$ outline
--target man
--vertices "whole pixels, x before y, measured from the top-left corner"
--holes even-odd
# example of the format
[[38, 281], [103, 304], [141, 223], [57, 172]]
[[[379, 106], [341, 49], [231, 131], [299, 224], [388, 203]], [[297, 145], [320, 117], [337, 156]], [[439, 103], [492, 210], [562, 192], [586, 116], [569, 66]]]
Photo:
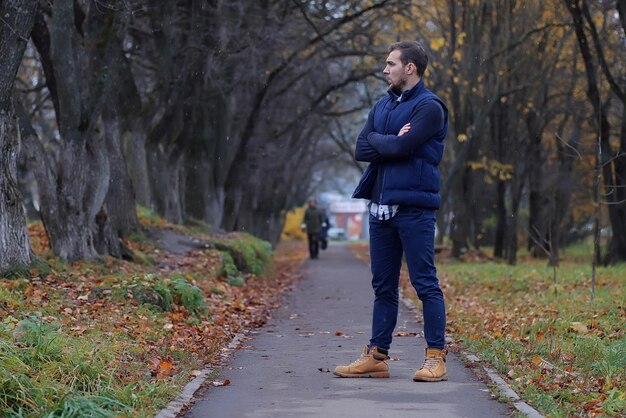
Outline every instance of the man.
[[444, 298], [438, 282], [434, 260], [434, 242], [435, 212], [440, 206], [439, 186], [440, 176], [438, 166], [442, 158], [447, 127], [447, 107], [437, 96], [425, 88], [422, 78], [429, 60], [422, 46], [414, 41], [391, 44], [383, 73], [390, 86], [388, 95], [379, 100], [369, 114], [367, 122], [357, 139], [355, 159], [369, 163], [352, 197], [369, 199], [370, 249], [374, 301], [371, 339], [358, 360], [349, 365], [336, 367], [334, 374], [343, 377], [389, 377], [388, 354], [398, 314], [398, 286], [403, 253], [407, 262], [411, 282], [423, 304], [424, 333], [427, 344], [424, 363], [414, 374], [413, 381], [438, 381], [447, 380], [444, 345], [446, 320]]
[[317, 201], [314, 199], [310, 199], [304, 215], [303, 221], [301, 226], [302, 230], [306, 230], [308, 242], [310, 258], [313, 259], [317, 259], [319, 252], [319, 245], [320, 233], [325, 226], [324, 215], [322, 211], [317, 206]]

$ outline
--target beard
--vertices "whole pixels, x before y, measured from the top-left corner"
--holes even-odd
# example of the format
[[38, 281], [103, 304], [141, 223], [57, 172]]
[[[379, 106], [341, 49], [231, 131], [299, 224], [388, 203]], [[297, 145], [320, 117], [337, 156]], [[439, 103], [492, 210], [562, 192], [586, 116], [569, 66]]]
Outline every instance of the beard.
[[388, 80], [390, 85], [390, 89], [395, 93], [399, 95], [400, 95], [406, 86], [408, 81], [408, 78], [404, 75], [396, 82], [395, 83], [390, 80]]

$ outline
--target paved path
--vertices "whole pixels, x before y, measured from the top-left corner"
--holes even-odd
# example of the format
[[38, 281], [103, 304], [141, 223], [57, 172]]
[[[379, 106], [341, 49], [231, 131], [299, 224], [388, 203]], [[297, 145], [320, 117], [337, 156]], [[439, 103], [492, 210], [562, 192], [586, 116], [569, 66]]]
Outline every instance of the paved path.
[[[231, 365], [223, 370], [220, 378], [231, 380], [230, 386], [211, 387], [184, 417], [223, 417], [227, 418], [258, 417], [391, 417], [395, 418], [412, 417], [496, 417], [509, 416], [507, 406], [492, 399], [485, 384], [481, 382], [452, 355], [448, 356], [449, 381], [436, 383], [416, 383], [411, 380], [413, 372], [421, 363], [425, 342], [422, 337], [395, 337], [390, 354], [399, 360], [390, 362], [391, 379], [346, 379], [334, 377], [332, 371], [337, 364], [348, 364], [357, 358], [363, 345], [368, 341], [371, 316], [371, 300], [370, 275], [368, 266], [354, 257], [346, 246], [335, 244], [322, 253], [319, 260], [309, 260], [305, 277], [286, 298], [284, 305], [275, 312], [273, 318], [257, 334], [248, 347], [238, 351]], [[422, 330], [411, 311], [402, 306], [397, 331], [418, 332]], [[334, 335], [338, 330], [346, 336]]]

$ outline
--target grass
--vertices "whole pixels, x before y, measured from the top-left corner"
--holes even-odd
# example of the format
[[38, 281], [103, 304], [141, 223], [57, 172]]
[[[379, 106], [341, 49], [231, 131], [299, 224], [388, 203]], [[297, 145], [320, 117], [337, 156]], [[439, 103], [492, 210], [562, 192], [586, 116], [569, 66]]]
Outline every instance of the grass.
[[[14, 328], [6, 325], [12, 321], [4, 321], [0, 333], [0, 410], [3, 416], [43, 416], [56, 417], [109, 416], [133, 409], [119, 398], [116, 393], [122, 391], [114, 377], [116, 373], [115, 367], [111, 367], [121, 346], [118, 342], [107, 338], [106, 350], [102, 348], [103, 340], [94, 335], [89, 338], [76, 338], [62, 332], [60, 324], [55, 322], [48, 322], [36, 317], [20, 320]], [[95, 395], [90, 394], [107, 392], [111, 396]], [[144, 403], [149, 404], [151, 400], [143, 399]]]
[[563, 417], [575, 415], [593, 415], [620, 416], [626, 413], [626, 338], [624, 326], [626, 315], [626, 265], [598, 268], [595, 298], [590, 297], [590, 266], [576, 261], [584, 258], [577, 248], [570, 252], [574, 260], [561, 263], [554, 281], [554, 270], [542, 261], [527, 260], [515, 266], [499, 263], [465, 263], [446, 261], [439, 263], [440, 280], [446, 296], [448, 312], [448, 330], [462, 346], [479, 355], [498, 369], [520, 395], [547, 416]]
[[[453, 350], [464, 349], [477, 354], [485, 361], [491, 364], [522, 398], [548, 417], [591, 416], [626, 416], [626, 264], [597, 268], [595, 297], [591, 297], [591, 247], [587, 241], [574, 247], [563, 249], [564, 259], [556, 270], [548, 266], [546, 260], [535, 260], [526, 255], [514, 266], [477, 257], [472, 262], [461, 262], [446, 258], [437, 259], [439, 279], [446, 298], [447, 312], [447, 333], [454, 337]], [[420, 305], [404, 270], [401, 281], [404, 294]], [[354, 245], [357, 257], [368, 260], [368, 245]]]
[[[107, 258], [98, 263], [83, 262], [70, 264], [51, 256], [42, 224], [29, 224], [31, 243], [42, 261], [9, 277], [0, 277], [0, 417], [150, 417], [176, 395], [189, 380], [193, 371], [219, 360], [221, 351], [236, 333], [265, 321], [268, 308], [277, 304], [282, 290], [295, 277], [279, 270], [269, 273], [271, 246], [246, 234], [221, 234], [217, 237], [195, 228], [192, 233], [182, 227], [169, 224], [147, 209], [139, 208], [138, 213], [143, 226], [187, 232], [205, 241], [219, 241], [222, 247], [199, 249], [184, 256], [173, 255], [159, 248], [142, 233], [134, 234], [126, 243], [141, 258], [135, 263]], [[232, 253], [238, 256], [237, 260], [230, 259], [231, 277], [222, 274], [223, 255]], [[288, 267], [296, 262], [288, 260], [277, 264]]]

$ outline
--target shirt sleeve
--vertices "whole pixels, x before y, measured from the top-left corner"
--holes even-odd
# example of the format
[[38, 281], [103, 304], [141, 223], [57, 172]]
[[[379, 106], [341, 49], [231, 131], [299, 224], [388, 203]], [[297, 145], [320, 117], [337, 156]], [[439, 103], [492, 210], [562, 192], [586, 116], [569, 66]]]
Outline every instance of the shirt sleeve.
[[367, 122], [358, 137], [355, 150], [355, 158], [357, 161], [368, 162], [373, 162], [381, 159], [380, 153], [369, 143], [367, 138], [370, 133], [374, 133], [373, 127], [374, 113], [374, 108], [369, 113]]
[[409, 131], [402, 136], [394, 135], [384, 135], [372, 131], [367, 134], [367, 141], [373, 149], [372, 154], [375, 152], [379, 154], [381, 159], [392, 159], [401, 158], [409, 156], [444, 127], [445, 122], [443, 108], [436, 100], [431, 100], [415, 108], [412, 113], [409, 120], [411, 127]]

